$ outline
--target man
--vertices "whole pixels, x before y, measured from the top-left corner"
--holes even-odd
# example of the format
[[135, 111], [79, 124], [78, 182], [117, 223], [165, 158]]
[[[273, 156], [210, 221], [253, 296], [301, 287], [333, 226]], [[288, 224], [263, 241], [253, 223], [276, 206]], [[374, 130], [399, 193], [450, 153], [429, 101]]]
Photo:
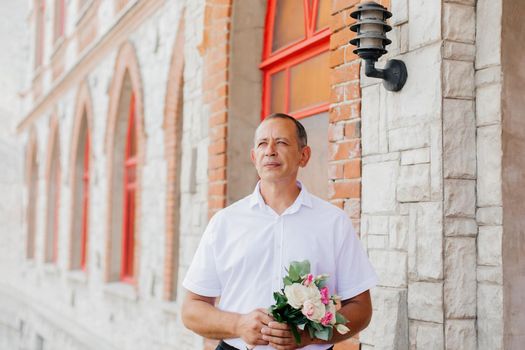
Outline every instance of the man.
[[[275, 114], [268, 117], [261, 123], [256, 131], [251, 158], [261, 179], [252, 194], [220, 211], [210, 220], [183, 283], [187, 293], [182, 309], [182, 319], [186, 327], [207, 338], [222, 340], [217, 349], [271, 349], [284, 350], [297, 349], [318, 350], [331, 349], [333, 343], [346, 339], [368, 326], [372, 312], [369, 290], [376, 282], [377, 278], [356, 236], [349, 219], [342, 210], [308, 193], [306, 189], [297, 179], [298, 168], [307, 166], [311, 153], [304, 127], [292, 117], [285, 114]], [[290, 261], [310, 260], [313, 275], [329, 273], [328, 286], [331, 294], [338, 294], [343, 299], [340, 311], [349, 321], [347, 325], [352, 331], [342, 336], [336, 332], [330, 342], [312, 339], [304, 332], [301, 338], [301, 344], [297, 346], [288, 325], [275, 322], [267, 313], [267, 308], [274, 303], [273, 292], [282, 289], [282, 280]], [[220, 302], [216, 307], [214, 300], [220, 296]]]

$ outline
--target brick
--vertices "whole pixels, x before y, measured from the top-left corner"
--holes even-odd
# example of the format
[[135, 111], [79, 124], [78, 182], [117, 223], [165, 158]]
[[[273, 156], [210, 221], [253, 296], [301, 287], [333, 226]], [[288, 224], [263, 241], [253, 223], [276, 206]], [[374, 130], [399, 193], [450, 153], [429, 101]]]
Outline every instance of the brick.
[[331, 84], [338, 84], [350, 81], [359, 80], [360, 74], [360, 63], [356, 63], [354, 64], [350, 64], [341, 66], [336, 68], [332, 70], [331, 75]]
[[348, 104], [340, 105], [335, 107], [330, 110], [330, 122], [335, 122], [343, 120], [347, 120], [355, 118], [360, 117], [361, 106], [360, 102], [356, 102]]
[[212, 143], [208, 146], [208, 153], [211, 154], [218, 154], [225, 153], [226, 151], [226, 140], [224, 139], [220, 139]]
[[227, 127], [226, 125], [222, 125], [212, 128], [210, 131], [210, 141], [213, 141], [221, 138], [225, 138], [227, 134]]
[[344, 170], [344, 165], [342, 164], [329, 164], [328, 170], [329, 172], [329, 178], [332, 179], [341, 179], [343, 178]]
[[350, 8], [360, 2], [360, 0], [332, 0], [332, 13], [336, 13], [343, 10]]
[[344, 182], [337, 182], [329, 184], [329, 198], [333, 199], [342, 198], [360, 198], [361, 188], [361, 181], [346, 181]]
[[332, 50], [330, 53], [330, 67], [332, 68], [340, 65], [344, 63], [345, 61], [344, 57], [345, 53], [344, 48], [340, 48], [336, 50]]
[[211, 155], [209, 156], [208, 167], [210, 169], [225, 167], [226, 165], [227, 158], [225, 153], [221, 153], [223, 154]]
[[350, 83], [346, 85], [345, 84], [344, 92], [345, 96], [345, 100], [353, 100], [357, 99], [361, 97], [361, 90], [358, 82], [353, 82], [355, 83]]
[[352, 51], [356, 48], [353, 46], [349, 45], [344, 48], [345, 52], [344, 57], [344, 62], [346, 63], [350, 63], [354, 61], [360, 60], [360, 58]]
[[328, 140], [331, 141], [338, 141], [343, 139], [344, 133], [344, 125], [340, 123], [336, 124], [330, 124], [328, 130]]
[[331, 200], [330, 203], [341, 209], [345, 208], [344, 207], [344, 200], [340, 199], [334, 199], [336, 200]]
[[211, 182], [226, 180], [226, 168], [224, 167], [225, 168], [211, 169], [209, 171], [208, 180]]
[[357, 121], [349, 123], [345, 124], [344, 133], [345, 140], [346, 139], [361, 138], [361, 121]]
[[208, 124], [211, 128], [212, 127], [224, 124], [227, 122], [228, 118], [228, 114], [226, 110], [225, 110], [212, 114], [208, 122]]
[[344, 101], [345, 86], [335, 86], [331, 88], [330, 101], [331, 103], [335, 103]]
[[353, 179], [360, 178], [361, 176], [361, 159], [353, 159], [348, 162], [344, 164], [344, 178], [349, 179]]
[[226, 194], [227, 188], [226, 183], [221, 183], [210, 183], [208, 187], [208, 195], [211, 196], [225, 196]]
[[229, 18], [231, 15], [231, 6], [214, 6], [212, 10], [212, 13], [211, 17], [215, 22], [215, 20]]
[[358, 157], [361, 155], [360, 142], [359, 140], [350, 140], [352, 141], [347, 141], [339, 143], [330, 144], [330, 160], [339, 160], [350, 159]]
[[354, 37], [355, 37], [355, 33], [349, 30], [342, 30], [332, 34], [330, 38], [330, 49], [333, 50], [348, 44], [350, 40]]

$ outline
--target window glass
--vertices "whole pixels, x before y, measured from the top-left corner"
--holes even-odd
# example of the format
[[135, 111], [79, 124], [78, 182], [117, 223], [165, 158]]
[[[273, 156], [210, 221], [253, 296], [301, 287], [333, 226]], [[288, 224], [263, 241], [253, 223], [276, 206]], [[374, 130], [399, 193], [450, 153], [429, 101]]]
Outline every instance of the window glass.
[[301, 39], [305, 38], [304, 8], [304, 4], [302, 0], [277, 0], [275, 7], [274, 27], [273, 36], [272, 51], [276, 51], [276, 50]]
[[271, 105], [270, 110], [273, 112], [286, 112], [285, 99], [285, 95], [287, 91], [286, 83], [285, 70], [280, 71], [271, 75]]
[[331, 15], [330, 14], [330, 9], [331, 1], [329, 0], [319, 0], [318, 3], [318, 8], [316, 22], [315, 30], [317, 31], [324, 28], [329, 26], [330, 22]]

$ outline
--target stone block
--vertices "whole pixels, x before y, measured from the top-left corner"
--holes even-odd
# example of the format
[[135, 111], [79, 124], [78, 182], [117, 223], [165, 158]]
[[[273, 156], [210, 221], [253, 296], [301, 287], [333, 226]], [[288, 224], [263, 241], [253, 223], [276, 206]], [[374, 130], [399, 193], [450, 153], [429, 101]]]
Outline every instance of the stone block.
[[362, 186], [362, 203], [363, 213], [372, 213], [376, 214], [385, 213], [393, 213], [396, 208], [396, 201], [395, 196], [396, 184], [399, 170], [398, 161], [387, 161], [389, 162], [367, 164], [363, 165]]
[[409, 202], [426, 201], [430, 199], [430, 164], [418, 164], [414, 165], [400, 166], [400, 173], [397, 184], [397, 200], [401, 202]]
[[444, 292], [445, 314], [445, 318], [467, 318], [476, 316], [476, 238], [447, 238], [445, 241], [445, 269]]
[[444, 194], [445, 198], [444, 205], [444, 212], [447, 217], [475, 217], [476, 195], [475, 186], [476, 182], [473, 180], [457, 180], [445, 180], [444, 189]]
[[367, 242], [367, 248], [370, 249], [383, 249], [388, 248], [388, 236], [382, 235], [378, 235], [368, 234], [366, 238]]
[[478, 236], [478, 265], [496, 266], [500, 266], [502, 261], [502, 236], [503, 230], [502, 226], [480, 226]]
[[446, 178], [475, 178], [476, 174], [476, 131], [474, 109], [474, 105], [473, 101], [449, 99], [445, 99], [443, 106], [443, 176]]
[[474, 98], [475, 96], [474, 92], [475, 88], [474, 71], [474, 67], [472, 63], [468, 62], [449, 60], [443, 60], [443, 96], [451, 98]]
[[478, 128], [477, 149], [477, 160], [478, 170], [477, 193], [478, 201], [477, 205], [480, 207], [495, 206], [502, 206], [502, 179], [501, 175], [502, 145], [501, 140], [502, 136], [501, 127], [497, 125]]
[[387, 287], [403, 287], [407, 285], [407, 253], [397, 251], [379, 250], [369, 250], [369, 256], [370, 260], [376, 271], [379, 277], [379, 285]]
[[445, 350], [455, 350], [459, 349], [464, 350], [477, 350], [477, 338], [475, 320], [447, 320], [445, 323]]
[[429, 147], [429, 130], [428, 125], [424, 124], [420, 124], [416, 125], [390, 130], [388, 134], [389, 148], [389, 152], [396, 151], [400, 151], [413, 149], [425, 147]]
[[406, 349], [408, 345], [408, 325], [407, 302], [407, 290], [388, 289], [379, 287], [374, 289], [372, 297], [374, 310], [371, 323], [367, 329], [363, 330], [360, 334], [360, 340], [362, 343], [373, 344], [375, 349], [382, 349], [386, 350], [393, 349]]
[[441, 3], [439, 2], [428, 0], [410, 0], [408, 5], [409, 19], [409, 28], [410, 50], [412, 50], [436, 41], [441, 38]]
[[387, 235], [389, 227], [388, 223], [389, 217], [387, 216], [367, 216], [368, 228], [367, 227], [368, 233], [376, 235]]
[[446, 236], [476, 236], [478, 232], [478, 226], [476, 220], [468, 218], [445, 218], [445, 226], [444, 231]]
[[416, 320], [439, 323], [443, 323], [443, 284], [438, 282], [437, 283], [429, 282], [416, 282], [408, 284], [408, 313], [409, 319]]
[[438, 202], [417, 203], [411, 207], [409, 217], [409, 227], [408, 250], [409, 255], [408, 262], [408, 267], [409, 275], [412, 280], [439, 279], [443, 277], [443, 254], [442, 249], [443, 243], [442, 226], [442, 204]]
[[363, 156], [362, 161], [362, 165], [366, 164], [379, 163], [398, 160], [400, 159], [400, 152], [390, 152], [392, 153], [380, 154]]
[[478, 342], [478, 349], [503, 349], [503, 293], [502, 286], [494, 285], [479, 284], [477, 291], [477, 301], [478, 311], [477, 320]]
[[444, 350], [444, 337], [443, 326], [429, 323], [419, 323], [415, 331], [414, 342], [414, 346], [410, 349], [421, 350]]
[[428, 148], [419, 148], [421, 149], [409, 150], [401, 152], [401, 165], [409, 165], [425, 163], [429, 163], [430, 161], [430, 149]]
[[476, 86], [477, 88], [496, 83], [502, 83], [502, 73], [501, 66], [497, 66], [492, 66], [481, 68], [483, 69], [476, 70], [475, 77]]
[[[388, 129], [395, 129], [410, 126], [416, 124], [422, 124], [433, 118], [441, 116], [442, 95], [441, 86], [441, 66], [442, 58], [440, 41], [429, 46], [423, 47], [414, 51], [410, 51], [400, 57], [406, 64], [409, 76], [405, 85], [400, 92], [386, 92], [386, 100]], [[423, 12], [430, 14], [431, 8], [426, 8]], [[402, 26], [412, 26], [412, 20]], [[409, 72], [425, 72], [425, 74], [412, 74]], [[409, 135], [400, 135], [406, 139]]]
[[478, 0], [476, 6], [476, 62], [475, 64], [477, 69], [491, 65], [500, 65], [501, 49], [501, 29], [502, 7], [502, 1], [486, 0]]
[[379, 112], [379, 107], [380, 103], [379, 96], [379, 89], [383, 87], [379, 85], [371, 85], [362, 89], [362, 108], [361, 112], [362, 118], [362, 126], [361, 130], [362, 138], [362, 154], [365, 155], [379, 153], [379, 122], [380, 117]]
[[477, 125], [480, 126], [490, 125], [494, 124], [501, 123], [501, 84], [492, 84], [482, 87], [478, 87], [476, 91], [476, 111]]
[[391, 25], [397, 25], [408, 21], [408, 0], [395, 0], [391, 1], [391, 11], [393, 15], [392, 16], [390, 20]]
[[442, 21], [443, 27], [443, 38], [459, 42], [470, 43], [474, 43], [475, 39], [475, 9], [473, 6], [469, 6], [452, 3], [444, 3], [443, 8], [443, 17]]
[[400, 250], [407, 251], [408, 247], [408, 216], [392, 216], [389, 220], [389, 244], [391, 249], [396, 249]]
[[443, 58], [453, 60], [473, 62], [475, 59], [475, 54], [476, 46], [472, 44], [463, 43], [445, 40], [443, 46]]
[[430, 165], [431, 187], [431, 201], [443, 201], [443, 143], [442, 116], [437, 120], [433, 120], [430, 125]]
[[484, 207], [482, 208], [477, 208], [476, 219], [479, 225], [485, 225], [489, 226], [502, 225], [503, 217], [503, 207]]
[[500, 266], [485, 266], [479, 265], [477, 268], [477, 281], [480, 283], [494, 284], [501, 285], [503, 284], [503, 280], [502, 267]]

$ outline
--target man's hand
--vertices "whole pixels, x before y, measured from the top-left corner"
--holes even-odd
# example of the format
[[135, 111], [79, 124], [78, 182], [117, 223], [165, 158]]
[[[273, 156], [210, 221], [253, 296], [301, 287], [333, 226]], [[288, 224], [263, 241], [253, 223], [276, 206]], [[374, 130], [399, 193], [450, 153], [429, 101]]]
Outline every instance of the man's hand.
[[268, 341], [269, 345], [278, 350], [291, 350], [303, 347], [312, 343], [313, 343], [308, 334], [300, 330], [298, 330], [301, 337], [301, 341], [300, 345], [296, 344], [295, 340], [289, 326], [287, 324], [274, 321], [269, 322], [267, 327], [263, 327], [261, 331], [263, 335], [264, 340]]
[[252, 346], [259, 345], [267, 345], [270, 343], [263, 339], [263, 335], [260, 331], [269, 324], [272, 319], [267, 313], [265, 309], [257, 309], [249, 313], [241, 315], [236, 324], [235, 331], [243, 341]]

